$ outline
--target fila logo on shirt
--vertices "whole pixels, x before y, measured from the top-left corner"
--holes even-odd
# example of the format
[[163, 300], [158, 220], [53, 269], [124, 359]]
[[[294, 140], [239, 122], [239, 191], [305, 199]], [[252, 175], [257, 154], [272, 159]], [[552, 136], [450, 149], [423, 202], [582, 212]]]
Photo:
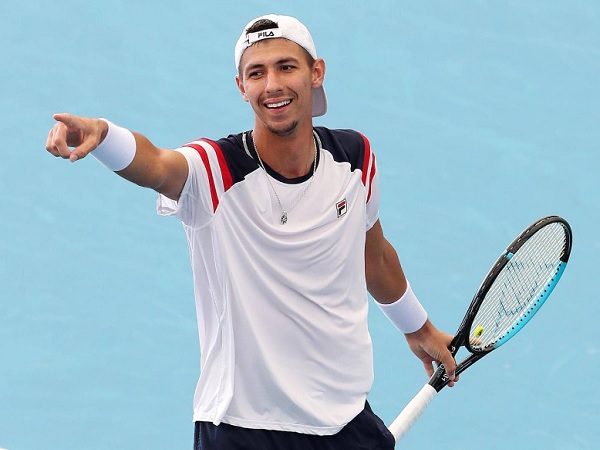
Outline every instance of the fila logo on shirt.
[[337, 218], [339, 218], [347, 213], [347, 202], [345, 198], [342, 200], [335, 204], [337, 205], [336, 206]]

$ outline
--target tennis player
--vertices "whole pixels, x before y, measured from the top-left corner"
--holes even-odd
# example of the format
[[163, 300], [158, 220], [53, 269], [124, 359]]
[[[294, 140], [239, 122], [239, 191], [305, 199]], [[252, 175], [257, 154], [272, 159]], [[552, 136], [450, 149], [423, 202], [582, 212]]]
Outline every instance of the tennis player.
[[146, 137], [105, 120], [57, 113], [45, 147], [51, 154], [74, 162], [90, 154], [124, 178], [158, 192], [157, 213], [178, 218], [183, 224], [191, 254], [201, 352], [201, 370], [193, 405], [196, 450], [275, 449], [393, 449], [394, 439], [366, 401], [374, 376], [371, 338], [367, 327], [368, 291], [397, 328], [404, 333], [409, 345], [431, 376], [434, 363], [443, 363], [454, 380], [454, 360], [446, 348], [452, 337], [434, 328], [406, 279], [394, 247], [385, 239], [378, 216], [379, 204], [378, 174], [374, 154], [366, 137], [355, 131], [313, 127], [313, 117], [325, 114], [328, 105], [324, 88], [325, 64], [316, 51], [313, 39], [304, 25], [290, 16], [268, 15], [252, 20], [244, 29], [235, 47], [236, 83], [242, 97], [255, 112], [254, 129], [217, 140], [199, 139], [172, 150], [156, 148]]

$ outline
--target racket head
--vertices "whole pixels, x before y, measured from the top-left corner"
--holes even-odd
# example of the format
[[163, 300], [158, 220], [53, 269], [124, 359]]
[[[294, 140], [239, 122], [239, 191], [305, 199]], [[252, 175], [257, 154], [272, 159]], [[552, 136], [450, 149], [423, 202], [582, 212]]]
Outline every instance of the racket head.
[[518, 236], [498, 259], [482, 283], [461, 326], [464, 343], [470, 352], [477, 354], [487, 353], [504, 344], [521, 330], [537, 312], [548, 298], [564, 272], [570, 255], [572, 242], [572, 233], [570, 225], [562, 218], [557, 216], [548, 216], [535, 222]]

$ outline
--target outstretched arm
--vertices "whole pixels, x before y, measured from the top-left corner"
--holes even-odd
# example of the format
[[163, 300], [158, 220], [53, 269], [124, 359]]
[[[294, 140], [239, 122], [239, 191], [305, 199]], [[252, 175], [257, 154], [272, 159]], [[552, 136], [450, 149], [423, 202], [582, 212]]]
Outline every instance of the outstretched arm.
[[[395, 250], [385, 237], [379, 221], [367, 232], [365, 254], [367, 287], [373, 298], [385, 308], [388, 304], [395, 310], [394, 314], [405, 311], [410, 314], [410, 308], [398, 309], [399, 302], [408, 301], [405, 295], [409, 290], [409, 286]], [[424, 323], [419, 323], [420, 328], [405, 333], [405, 337], [412, 351], [422, 362], [428, 375], [432, 375], [434, 371], [433, 363], [443, 363], [451, 380], [454, 380], [455, 362], [447, 347], [452, 340], [452, 336], [437, 330], [429, 320], [425, 319]], [[413, 322], [409, 318], [399, 317], [400, 322], [407, 323], [411, 326]], [[449, 385], [453, 385], [453, 381]]]
[[103, 153], [115, 156], [118, 161], [122, 151], [124, 156], [124, 167], [118, 166], [116, 173], [124, 178], [141, 186], [151, 188], [172, 199], [177, 200], [185, 183], [188, 173], [187, 162], [181, 153], [157, 148], [145, 137], [138, 133], [131, 133], [132, 139], [128, 135], [129, 131], [116, 127], [129, 139], [121, 141], [110, 138], [109, 125], [106, 120], [81, 117], [65, 113], [53, 115], [57, 122], [49, 132], [46, 144], [47, 151], [55, 156], [75, 162], [85, 157], [96, 150], [98, 154]]

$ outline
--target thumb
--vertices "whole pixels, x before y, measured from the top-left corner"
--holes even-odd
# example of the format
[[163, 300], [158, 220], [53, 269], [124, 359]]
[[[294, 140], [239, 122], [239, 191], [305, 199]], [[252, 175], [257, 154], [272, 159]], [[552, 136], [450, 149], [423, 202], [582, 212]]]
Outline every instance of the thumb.
[[78, 125], [78, 121], [81, 121], [81, 129], [82, 139], [72, 151], [69, 158], [72, 163], [86, 156], [100, 145], [108, 133], [108, 125], [104, 120], [98, 119], [79, 118], [71, 116], [72, 117], [67, 117], [67, 121], [72, 120], [74, 124]]

